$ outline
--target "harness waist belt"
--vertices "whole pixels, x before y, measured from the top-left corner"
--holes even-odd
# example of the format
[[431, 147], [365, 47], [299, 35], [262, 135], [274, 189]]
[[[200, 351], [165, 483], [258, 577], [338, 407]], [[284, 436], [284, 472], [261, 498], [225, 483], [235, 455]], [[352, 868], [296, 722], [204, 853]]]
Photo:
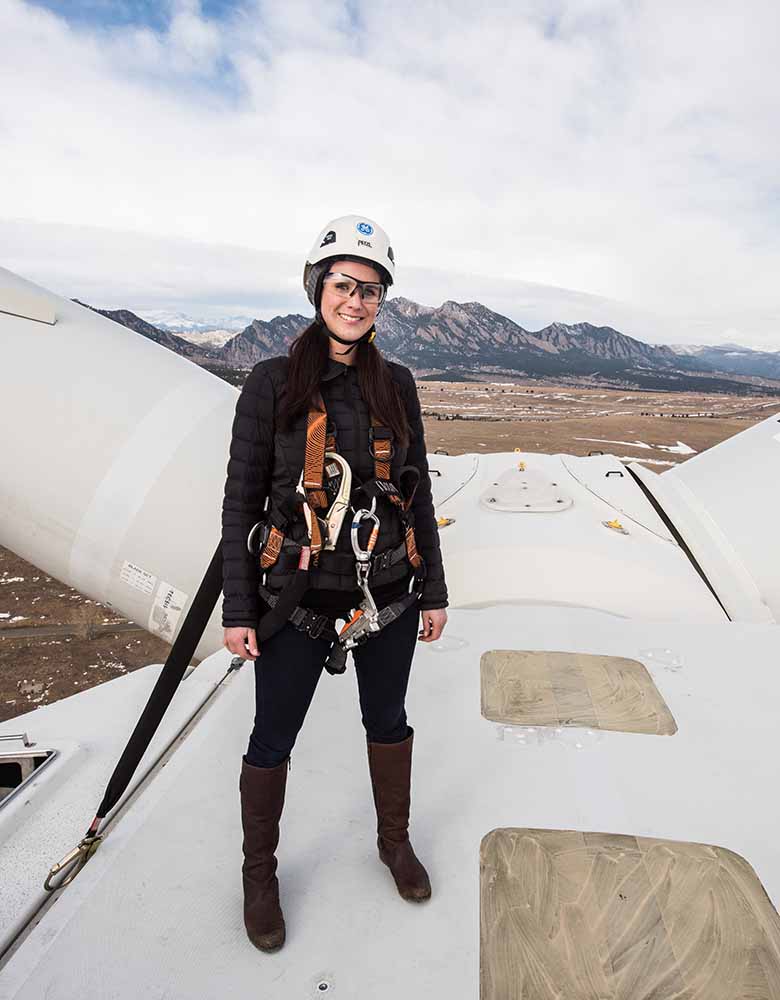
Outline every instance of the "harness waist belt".
[[[342, 575], [354, 576], [356, 562], [354, 554], [327, 551], [320, 554], [318, 569], [322, 571]], [[371, 573], [374, 578], [407, 558], [406, 540], [402, 540], [396, 547], [387, 549], [373, 556], [371, 562]], [[301, 545], [286, 538], [275, 564], [276, 569], [275, 578], [294, 573], [297, 565]]]

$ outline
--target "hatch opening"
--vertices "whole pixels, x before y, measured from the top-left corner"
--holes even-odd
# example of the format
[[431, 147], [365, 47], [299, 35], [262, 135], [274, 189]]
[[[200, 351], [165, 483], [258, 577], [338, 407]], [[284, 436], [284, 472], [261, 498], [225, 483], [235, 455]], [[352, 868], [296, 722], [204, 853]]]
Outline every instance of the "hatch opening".
[[41, 750], [37, 748], [31, 748], [25, 751], [0, 753], [0, 808], [34, 776], [39, 769], [48, 763], [56, 754], [55, 750]]

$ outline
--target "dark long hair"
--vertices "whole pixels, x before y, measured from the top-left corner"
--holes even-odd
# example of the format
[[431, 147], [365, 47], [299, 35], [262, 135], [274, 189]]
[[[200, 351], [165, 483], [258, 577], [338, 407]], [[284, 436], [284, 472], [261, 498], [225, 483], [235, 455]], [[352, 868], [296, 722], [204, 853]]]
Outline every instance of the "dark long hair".
[[[285, 390], [280, 401], [280, 420], [283, 430], [288, 431], [299, 416], [314, 407], [314, 399], [321, 379], [327, 369], [329, 354], [328, 330], [319, 320], [315, 319], [291, 344], [289, 350], [290, 361]], [[388, 365], [375, 344], [363, 340], [354, 350], [359, 386], [371, 414], [392, 431], [396, 444], [402, 448], [409, 445], [409, 425], [405, 410]]]

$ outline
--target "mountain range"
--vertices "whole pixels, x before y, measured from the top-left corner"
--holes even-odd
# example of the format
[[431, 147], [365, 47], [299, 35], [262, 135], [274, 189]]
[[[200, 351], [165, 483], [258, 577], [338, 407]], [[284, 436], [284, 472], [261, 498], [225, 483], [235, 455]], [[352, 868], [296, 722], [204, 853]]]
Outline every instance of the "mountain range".
[[[478, 302], [458, 303], [450, 300], [437, 307], [424, 306], [402, 297], [388, 299], [376, 324], [383, 356], [407, 365], [418, 377], [460, 381], [498, 375], [584, 380], [623, 388], [750, 393], [764, 380], [780, 380], [780, 352], [761, 352], [731, 344], [718, 346], [652, 345], [612, 329], [587, 323], [565, 324], [556, 322], [533, 333]], [[221, 345], [205, 341], [203, 327], [196, 331], [199, 343], [193, 343], [180, 333], [154, 326], [128, 310], [94, 310], [209, 369], [249, 369], [260, 360], [287, 353], [290, 342], [312, 319], [298, 314], [253, 321]], [[780, 385], [766, 385], [763, 389], [780, 394]]]

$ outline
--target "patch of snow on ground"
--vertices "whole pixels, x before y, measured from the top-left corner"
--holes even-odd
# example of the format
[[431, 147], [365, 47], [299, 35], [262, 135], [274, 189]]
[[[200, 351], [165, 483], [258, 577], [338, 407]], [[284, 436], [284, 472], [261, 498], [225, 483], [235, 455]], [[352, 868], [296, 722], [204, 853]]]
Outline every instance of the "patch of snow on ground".
[[673, 461], [653, 459], [643, 457], [631, 456], [615, 456], [621, 461], [639, 462], [642, 464], [650, 464], [671, 466], [679, 464]]
[[684, 443], [678, 440], [676, 445], [671, 446], [665, 445], [657, 445], [656, 447], [660, 450], [670, 453], [691, 455], [697, 453], [696, 450]]
[[4, 575], [0, 580], [0, 585], [2, 585], [17, 582], [23, 582], [25, 578], [19, 576], [15, 577], [7, 577]]
[[582, 438], [577, 437], [573, 440], [602, 443], [609, 443], [620, 444], [626, 446], [647, 449], [651, 449], [654, 447], [640, 441], [627, 441], [604, 439]]

